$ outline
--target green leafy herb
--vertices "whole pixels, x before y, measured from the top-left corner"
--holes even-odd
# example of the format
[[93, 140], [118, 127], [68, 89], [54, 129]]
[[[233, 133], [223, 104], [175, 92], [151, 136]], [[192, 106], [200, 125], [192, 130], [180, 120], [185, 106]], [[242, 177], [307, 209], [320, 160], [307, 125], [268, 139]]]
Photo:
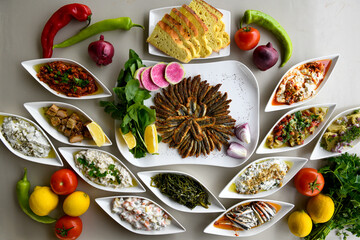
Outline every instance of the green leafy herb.
[[82, 87], [82, 88], [87, 86], [89, 83], [89, 81], [87, 80], [85, 80], [74, 77], [74, 81], [75, 85]]

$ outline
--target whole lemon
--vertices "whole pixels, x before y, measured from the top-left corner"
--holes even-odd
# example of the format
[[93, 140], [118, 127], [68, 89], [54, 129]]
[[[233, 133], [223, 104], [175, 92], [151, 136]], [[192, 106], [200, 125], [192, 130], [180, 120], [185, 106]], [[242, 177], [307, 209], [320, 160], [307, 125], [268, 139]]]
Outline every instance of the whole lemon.
[[29, 199], [29, 205], [31, 209], [36, 215], [40, 216], [44, 216], [48, 215], [51, 211], [55, 209], [58, 203], [58, 195], [57, 195], [52, 191], [50, 187], [46, 186], [36, 186]]
[[84, 192], [80, 191], [76, 191], [66, 197], [63, 204], [63, 209], [65, 213], [66, 214], [70, 216], [75, 217], [79, 216], [85, 213], [89, 207], [90, 203], [90, 199], [89, 195]]
[[307, 211], [309, 214], [314, 223], [324, 223], [330, 220], [334, 213], [335, 207], [333, 200], [330, 197], [320, 193], [320, 194], [317, 195], [309, 199], [308, 203], [307, 204]]
[[306, 212], [302, 210], [303, 211], [295, 211], [289, 216], [288, 221], [288, 225], [289, 229], [292, 233], [293, 234], [298, 237], [304, 237], [310, 234], [310, 233], [312, 229], [312, 221], [310, 217]]

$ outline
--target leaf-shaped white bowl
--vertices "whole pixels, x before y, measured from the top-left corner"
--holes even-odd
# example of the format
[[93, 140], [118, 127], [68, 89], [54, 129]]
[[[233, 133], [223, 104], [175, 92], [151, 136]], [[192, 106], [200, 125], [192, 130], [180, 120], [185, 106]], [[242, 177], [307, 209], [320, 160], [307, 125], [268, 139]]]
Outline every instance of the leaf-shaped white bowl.
[[[339, 54], [335, 54], [333, 55], [325, 56], [317, 58], [306, 60], [299, 63], [293, 66], [284, 74], [275, 88], [265, 108], [265, 112], [269, 112], [274, 111], [287, 109], [300, 106], [310, 101], [318, 95], [320, 91], [324, 86], [330, 77], [332, 72], [334, 68], [335, 67], [340, 55]], [[291, 104], [292, 105], [284, 104], [275, 104], [274, 105], [273, 100], [277, 91], [285, 76], [291, 71], [295, 68], [302, 65], [306, 63], [315, 62], [313, 61], [327, 60], [327, 59], [331, 60], [331, 63], [325, 76], [323, 80], [318, 87], [315, 94], [309, 98], [305, 100]]]
[[[57, 105], [59, 108], [63, 108], [75, 112], [83, 117], [87, 120], [92, 122], [93, 121], [85, 112], [73, 105], [66, 103], [61, 102], [45, 101], [39, 102], [32, 102], [24, 103], [24, 106], [27, 110], [46, 132], [58, 141], [62, 143], [67, 144], [74, 146], [91, 147], [97, 147], [96, 143], [91, 139], [85, 139], [80, 142], [72, 143], [69, 142], [69, 139], [54, 127], [53, 127], [45, 116], [42, 110], [45, 107], [49, 107], [53, 104]], [[112, 145], [112, 143], [108, 136], [105, 135], [106, 139], [104, 146], [108, 146]]]
[[[82, 99], [80, 100], [93, 99], [109, 97], [112, 95], [108, 88], [93, 74], [86, 68], [82, 65], [76, 61], [64, 58], [44, 58], [40, 59], [37, 59], [25, 61], [21, 62], [22, 65], [34, 78], [36, 80], [46, 89], [53, 94], [59, 97], [69, 99], [75, 100]], [[37, 71], [38, 66], [44, 64], [49, 63], [55, 61], [61, 61], [67, 63], [76, 65], [82, 68], [91, 75], [94, 79], [98, 88], [98, 89], [95, 93], [79, 97], [70, 97], [62, 93], [56, 91], [49, 87], [49, 85], [41, 81], [40, 80], [37, 76], [38, 70]]]
[[[77, 174], [86, 182], [90, 185], [98, 189], [106, 191], [115, 192], [131, 192], [136, 193], [143, 192], [147, 191], [145, 189], [140, 182], [132, 172], [115, 156], [105, 151], [104, 151], [97, 149], [86, 148], [76, 147], [61, 147], [60, 146], [59, 151], [64, 158]], [[110, 156], [129, 172], [133, 180], [134, 186], [130, 187], [115, 189], [116, 188], [100, 185], [92, 181], [85, 176], [82, 172], [75, 164], [75, 154], [81, 151], [85, 150], [89, 150], [89, 149], [101, 152], [106, 154]]]
[[234, 206], [230, 207], [226, 212], [227, 212], [236, 207], [239, 205], [242, 205], [250, 202], [257, 201], [262, 201], [279, 205], [281, 207], [280, 209], [271, 220], [257, 227], [248, 230], [238, 231], [224, 229], [216, 228], [213, 224], [224, 215], [224, 213], [219, 216], [208, 225], [204, 230], [205, 233], [224, 236], [235, 237], [247, 237], [255, 235], [269, 228], [273, 225], [288, 213], [294, 206], [293, 204], [279, 201], [264, 199], [253, 199], [251, 200], [247, 200], [234, 205]]
[[[43, 164], [47, 165], [58, 166], [62, 167], [63, 163], [53, 144], [45, 133], [37, 124], [32, 121], [28, 119], [18, 115], [0, 112], [0, 138], [1, 140], [8, 149], [14, 154], [19, 157], [29, 161]], [[28, 122], [33, 125], [36, 129], [40, 131], [47, 140], [51, 146], [52, 150], [50, 152], [49, 156], [45, 158], [34, 157], [25, 155], [22, 153], [14, 149], [5, 138], [2, 133], [2, 128], [3, 118], [6, 117], [16, 117], [24, 120]]]
[[[189, 174], [183, 172], [167, 170], [162, 170], [158, 171], [149, 171], [139, 172], [138, 175], [139, 177], [150, 190], [162, 201], [170, 207], [176, 210], [184, 212], [197, 213], [204, 213], [221, 212], [226, 211], [224, 207], [219, 201], [211, 192], [207, 187], [194, 177]], [[170, 173], [179, 175], [183, 175], [191, 178], [195, 180], [200, 183], [208, 194], [210, 204], [207, 209], [201, 206], [196, 206], [193, 210], [173, 200], [169, 197], [160, 192], [159, 188], [151, 186], [151, 177], [152, 177], [160, 173]]]
[[[162, 235], [180, 233], [185, 232], [186, 230], [174, 217], [158, 204], [155, 202], [147, 198], [139, 196], [113, 196], [109, 197], [97, 198], [95, 200], [98, 205], [111, 217], [118, 223], [126, 229], [134, 233], [145, 235]], [[144, 199], [149, 201], [161, 208], [164, 212], [170, 216], [171, 220], [171, 221], [170, 225], [159, 231], [153, 230], [152, 231], [138, 230], [134, 228], [126, 221], [121, 220], [120, 216], [117, 214], [111, 211], [111, 205], [113, 200], [118, 197], [122, 197], [125, 198], [130, 197], [134, 197]]]
[[[276, 153], [289, 151], [301, 148], [303, 147], [314, 139], [324, 126], [331, 116], [334, 110], [335, 110], [336, 104], [332, 103], [329, 103], [325, 104], [321, 104], [309, 105], [296, 108], [291, 110], [285, 114], [279, 119], [265, 136], [265, 137], [259, 146], [256, 152], [258, 154], [263, 154]], [[266, 146], [266, 140], [267, 138], [273, 130], [276, 125], [285, 117], [298, 111], [306, 110], [307, 109], [311, 108], [313, 107], [324, 107], [328, 108], [327, 114], [325, 115], [324, 120], [315, 130], [313, 134], [307, 137], [302, 145], [297, 145], [293, 147], [287, 146], [276, 148], [272, 148], [272, 149]]]
[[321, 135], [321, 136], [318, 140], [310, 157], [310, 160], [317, 160], [325, 158], [333, 157], [338, 156], [353, 149], [360, 141], [360, 138], [352, 142], [352, 146], [350, 147], [345, 147], [342, 151], [341, 153], [337, 152], [330, 152], [326, 150], [320, 146], [321, 140], [328, 127], [335, 121], [339, 118], [347, 115], [352, 113], [353, 111], [358, 110], [360, 109], [360, 106], [353, 108], [344, 111], [335, 116], [331, 121], [329, 121]]
[[[219, 195], [220, 198], [247, 199], [260, 198], [266, 197], [276, 192], [286, 185], [296, 174], [306, 163], [309, 159], [298, 157], [285, 157], [268, 157], [259, 159], [254, 161], [246, 166], [238, 173], [234, 177], [224, 188]], [[255, 194], [241, 194], [235, 191], [235, 180], [249, 167], [254, 164], [275, 159], [285, 161], [290, 168], [285, 176], [282, 181], [282, 186], [274, 188], [270, 190], [265, 191], [261, 191]]]

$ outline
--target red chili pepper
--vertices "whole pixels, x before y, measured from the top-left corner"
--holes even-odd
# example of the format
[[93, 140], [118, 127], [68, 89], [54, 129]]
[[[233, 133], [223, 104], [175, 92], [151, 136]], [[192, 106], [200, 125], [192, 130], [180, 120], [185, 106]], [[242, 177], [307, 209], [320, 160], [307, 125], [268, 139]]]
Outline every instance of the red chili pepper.
[[55, 36], [59, 30], [68, 24], [73, 17], [79, 21], [84, 21], [88, 20], [88, 24], [90, 24], [91, 16], [92, 13], [89, 7], [83, 4], [73, 3], [75, 4], [71, 4], [65, 5], [57, 10], [50, 18], [45, 25], [41, 37], [41, 42], [43, 50], [43, 58], [51, 58], [53, 51], [53, 41]]

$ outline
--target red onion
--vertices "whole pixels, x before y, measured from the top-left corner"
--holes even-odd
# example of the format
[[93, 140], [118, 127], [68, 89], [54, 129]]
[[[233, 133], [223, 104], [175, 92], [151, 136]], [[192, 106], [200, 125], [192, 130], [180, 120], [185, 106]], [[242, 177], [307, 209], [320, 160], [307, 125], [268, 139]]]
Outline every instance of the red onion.
[[244, 123], [244, 124], [239, 125], [235, 127], [235, 133], [237, 138], [241, 141], [248, 144], [250, 143], [251, 139], [249, 124], [248, 123]]
[[245, 158], [247, 155], [247, 151], [245, 147], [238, 143], [234, 142], [231, 142], [227, 150], [227, 154], [228, 156], [240, 159]]
[[263, 45], [259, 46], [254, 50], [253, 55], [253, 61], [254, 63], [260, 70], [265, 71], [275, 65], [278, 60], [279, 56], [278, 52], [274, 49], [270, 41], [267, 45]]
[[114, 48], [112, 44], [106, 41], [104, 41], [104, 37], [105, 36], [101, 35], [99, 40], [91, 43], [88, 48], [88, 52], [90, 56], [95, 62], [98, 65], [107, 65], [111, 63], [112, 62], [112, 58], [114, 55]]

